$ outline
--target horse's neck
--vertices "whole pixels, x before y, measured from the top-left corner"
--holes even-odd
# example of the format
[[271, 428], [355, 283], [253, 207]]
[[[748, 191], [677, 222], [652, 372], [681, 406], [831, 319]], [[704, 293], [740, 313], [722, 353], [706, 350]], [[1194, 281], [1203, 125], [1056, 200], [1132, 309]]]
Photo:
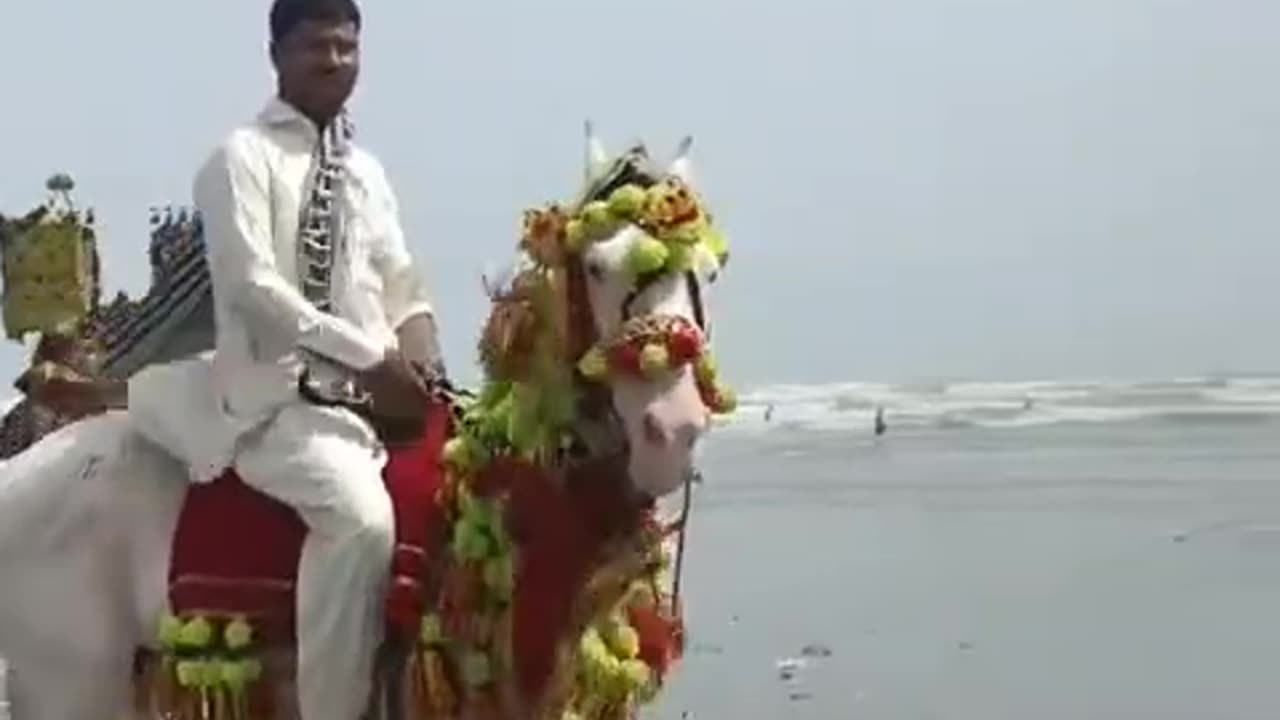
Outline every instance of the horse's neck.
[[575, 429], [575, 433], [582, 446], [583, 454], [588, 457], [606, 457], [616, 455], [625, 449], [625, 438], [615, 423], [602, 419], [594, 419], [588, 418], [579, 421]]
[[522, 695], [527, 698], [542, 696], [555, 673], [561, 644], [573, 641], [585, 620], [582, 616], [582, 594], [595, 571], [608, 559], [610, 548], [634, 530], [643, 508], [633, 500], [617, 457], [577, 465], [560, 473], [542, 473], [531, 481], [513, 484], [511, 506], [514, 533], [520, 542], [521, 574], [513, 628]]

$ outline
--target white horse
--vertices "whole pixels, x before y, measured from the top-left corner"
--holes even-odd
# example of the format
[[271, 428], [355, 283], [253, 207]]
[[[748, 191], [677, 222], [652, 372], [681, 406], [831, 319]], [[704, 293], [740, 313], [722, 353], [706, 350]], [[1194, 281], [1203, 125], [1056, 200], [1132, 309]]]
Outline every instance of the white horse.
[[[124, 717], [130, 712], [133, 665], [137, 649], [154, 646], [156, 629], [166, 612], [171, 544], [186, 491], [185, 470], [178, 461], [136, 432], [126, 411], [109, 411], [62, 428], [0, 466], [0, 656], [9, 662], [8, 692], [15, 720], [98, 720]], [[677, 489], [692, 470], [694, 445], [708, 426], [709, 414], [692, 367], [686, 365], [669, 376], [650, 378], [608, 377], [619, 432], [629, 448], [630, 483], [641, 492], [657, 498]], [[639, 285], [628, 261], [632, 246], [644, 237], [634, 226], [624, 226], [611, 237], [594, 242], [583, 254], [592, 316], [599, 337], [613, 336], [627, 318], [655, 314], [675, 315], [705, 327], [702, 288], [715, 278], [721, 258], [702, 252], [688, 270]], [[587, 186], [602, 185], [621, 160], [610, 159], [592, 132], [587, 133]], [[686, 141], [665, 172], [693, 185]]]

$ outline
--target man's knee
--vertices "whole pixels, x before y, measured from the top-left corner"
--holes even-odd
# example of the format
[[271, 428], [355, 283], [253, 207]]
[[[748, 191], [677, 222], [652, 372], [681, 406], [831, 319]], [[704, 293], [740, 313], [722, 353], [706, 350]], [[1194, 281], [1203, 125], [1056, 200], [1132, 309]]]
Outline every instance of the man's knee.
[[390, 554], [394, 541], [394, 511], [382, 477], [383, 462], [358, 425], [311, 407], [298, 407], [282, 413], [259, 443], [239, 455], [237, 469], [247, 483], [298, 509], [311, 532], [339, 544], [355, 543], [367, 548], [364, 552]]
[[389, 555], [394, 545], [395, 520], [392, 504], [386, 490], [379, 484], [375, 491], [368, 493], [378, 498], [367, 498], [356, 505], [348, 516], [349, 533], [356, 541], [368, 546], [371, 551], [384, 552]]
[[359, 543], [367, 552], [390, 556], [394, 546], [395, 518], [391, 499], [382, 482], [380, 474], [376, 472], [351, 473], [333, 511], [338, 527], [334, 528], [341, 542]]

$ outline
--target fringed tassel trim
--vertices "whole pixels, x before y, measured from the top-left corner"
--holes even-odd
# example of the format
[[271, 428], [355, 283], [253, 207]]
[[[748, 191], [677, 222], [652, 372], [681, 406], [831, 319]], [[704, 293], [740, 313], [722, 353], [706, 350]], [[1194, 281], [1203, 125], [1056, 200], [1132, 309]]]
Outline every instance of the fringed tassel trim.
[[[271, 716], [264, 703], [256, 702], [248, 686], [236, 688], [198, 683], [184, 684], [182, 680], [192, 681], [192, 663], [201, 661], [177, 660], [171, 656], [161, 656], [144, 672], [142, 692], [143, 716], [157, 720], [263, 720]], [[219, 667], [215, 661], [208, 661], [207, 667]], [[178, 672], [181, 664], [184, 672]]]
[[418, 645], [407, 657], [403, 671], [403, 681], [402, 688], [404, 704], [408, 718], [415, 720], [443, 720], [455, 717], [459, 710], [459, 695], [442, 650], [438, 647]]

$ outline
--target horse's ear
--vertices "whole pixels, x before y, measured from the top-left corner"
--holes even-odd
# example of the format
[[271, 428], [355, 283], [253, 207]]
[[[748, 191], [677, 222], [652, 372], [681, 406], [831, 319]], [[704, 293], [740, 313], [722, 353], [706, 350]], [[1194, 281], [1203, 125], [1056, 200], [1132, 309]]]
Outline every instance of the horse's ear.
[[593, 123], [588, 119], [584, 124], [586, 146], [585, 147], [585, 183], [589, 185], [607, 170], [609, 162], [608, 153], [603, 143], [595, 131]]
[[694, 186], [695, 180], [690, 152], [693, 142], [692, 136], [685, 136], [679, 144], [673, 160], [667, 170], [668, 174], [677, 177], [687, 185]]

